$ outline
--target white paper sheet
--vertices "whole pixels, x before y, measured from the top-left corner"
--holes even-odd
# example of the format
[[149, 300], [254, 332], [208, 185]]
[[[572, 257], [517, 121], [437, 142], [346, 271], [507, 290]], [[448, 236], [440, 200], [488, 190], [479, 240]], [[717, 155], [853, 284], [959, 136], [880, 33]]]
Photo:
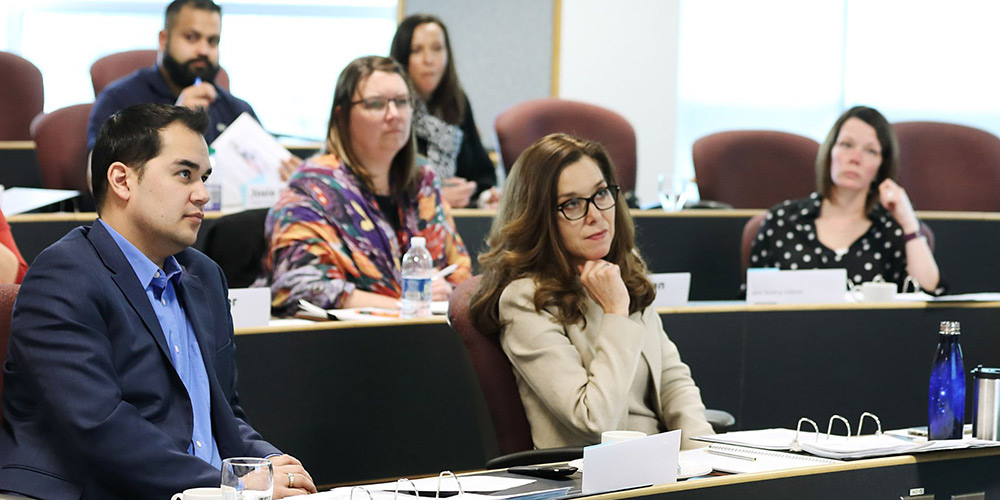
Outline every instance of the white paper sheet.
[[656, 484], [664, 484], [676, 482], [681, 430], [676, 430], [642, 438], [621, 442], [589, 446], [584, 449], [585, 474], [583, 480], [583, 491], [588, 494]]
[[[274, 186], [283, 184], [280, 175], [281, 161], [291, 156], [290, 152], [279, 144], [276, 139], [263, 129], [255, 119], [247, 113], [242, 113], [211, 145], [215, 152], [215, 166], [210, 182], [214, 179], [220, 184], [223, 211], [244, 209], [247, 184], [257, 184]], [[255, 204], [261, 203], [256, 199]]]

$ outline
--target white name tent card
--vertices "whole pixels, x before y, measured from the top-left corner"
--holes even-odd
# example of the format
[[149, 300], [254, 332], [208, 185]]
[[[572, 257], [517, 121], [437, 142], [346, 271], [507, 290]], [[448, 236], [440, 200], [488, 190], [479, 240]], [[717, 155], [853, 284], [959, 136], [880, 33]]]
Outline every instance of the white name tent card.
[[242, 113], [212, 144], [215, 161], [214, 170], [209, 182], [221, 185], [221, 206], [224, 211], [248, 209], [248, 202], [254, 202], [258, 208], [263, 201], [249, 198], [252, 193], [247, 191], [248, 184], [283, 184], [280, 175], [281, 161], [291, 156], [290, 152], [279, 144], [275, 138], [265, 131], [255, 119], [247, 113]]
[[584, 448], [584, 463], [583, 492], [588, 494], [656, 484], [676, 483], [681, 431], [676, 430], [628, 441], [590, 446]]
[[847, 301], [847, 274], [845, 269], [786, 270], [766, 269], [749, 269], [747, 273], [747, 296], [746, 300], [748, 304], [804, 304], [843, 303]]
[[276, 205], [285, 186], [284, 182], [277, 182], [262, 180], [248, 182], [243, 187], [243, 208], [250, 210], [260, 208], [269, 208]]
[[685, 273], [660, 273], [650, 274], [649, 277], [655, 288], [656, 294], [652, 305], [655, 307], [675, 307], [687, 305], [691, 279], [691, 273], [683, 272]]
[[234, 328], [243, 328], [268, 326], [270, 318], [271, 304], [271, 292], [269, 288], [246, 288], [242, 289], [229, 289], [229, 298]]

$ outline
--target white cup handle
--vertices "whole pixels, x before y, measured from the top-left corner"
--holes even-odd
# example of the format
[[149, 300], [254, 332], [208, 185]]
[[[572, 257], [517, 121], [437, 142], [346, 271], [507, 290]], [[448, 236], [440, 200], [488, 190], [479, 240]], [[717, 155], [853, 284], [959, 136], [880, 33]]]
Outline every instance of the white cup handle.
[[175, 493], [171, 498], [171, 500], [183, 500], [183, 493]]

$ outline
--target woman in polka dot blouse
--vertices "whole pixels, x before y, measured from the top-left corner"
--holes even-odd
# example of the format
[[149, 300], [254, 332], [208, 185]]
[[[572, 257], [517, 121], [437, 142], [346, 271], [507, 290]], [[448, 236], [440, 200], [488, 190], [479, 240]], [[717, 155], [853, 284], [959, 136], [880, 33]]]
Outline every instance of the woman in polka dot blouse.
[[925, 238], [919, 234], [920, 225], [905, 190], [894, 181], [898, 165], [898, 144], [892, 128], [884, 116], [873, 108], [858, 106], [847, 110], [835, 123], [821, 147], [817, 159], [817, 190], [806, 199], [785, 201], [769, 210], [753, 245], [749, 267], [774, 267], [785, 269], [846, 268], [849, 280], [854, 284], [880, 279], [902, 285], [907, 275], [912, 276], [922, 289], [937, 294], [943, 293], [938, 266]]

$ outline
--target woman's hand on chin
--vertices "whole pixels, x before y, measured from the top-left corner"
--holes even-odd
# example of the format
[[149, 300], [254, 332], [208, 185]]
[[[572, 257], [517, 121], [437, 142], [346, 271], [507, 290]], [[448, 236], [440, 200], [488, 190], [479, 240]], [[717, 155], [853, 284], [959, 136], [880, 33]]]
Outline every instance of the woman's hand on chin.
[[619, 314], [627, 317], [629, 313], [630, 297], [622, 278], [619, 266], [603, 260], [591, 260], [578, 267], [581, 281], [593, 300], [599, 304], [606, 314]]
[[919, 230], [919, 223], [914, 212], [912, 205], [904, 188], [891, 179], [886, 179], [879, 186], [879, 198], [880, 202], [890, 213], [901, 226], [906, 233], [912, 233]]

